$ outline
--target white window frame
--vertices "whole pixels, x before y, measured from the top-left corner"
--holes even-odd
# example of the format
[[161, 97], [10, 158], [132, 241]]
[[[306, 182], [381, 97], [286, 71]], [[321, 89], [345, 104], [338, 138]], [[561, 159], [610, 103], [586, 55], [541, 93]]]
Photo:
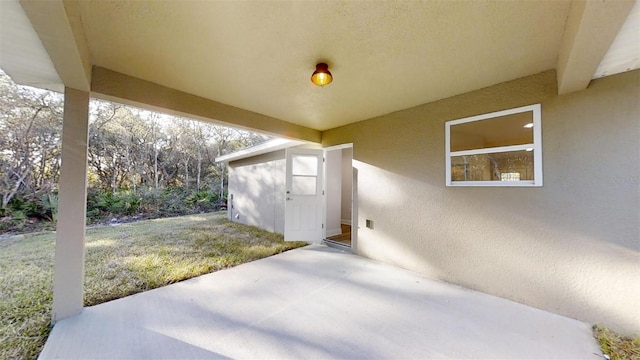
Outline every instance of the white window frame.
[[[542, 145], [541, 116], [541, 103], [517, 108], [449, 121], [445, 123], [446, 182], [446, 186], [474, 186], [507, 187], [539, 187], [543, 186]], [[458, 151], [450, 151], [450, 130], [451, 126], [464, 123], [487, 120], [513, 114], [522, 113], [525, 112], [532, 112], [533, 122], [533, 143], [527, 144], [486, 148]], [[492, 153], [518, 151], [526, 150], [533, 148], [534, 174], [534, 180], [506, 181], [452, 181], [451, 176], [451, 157], [460, 156], [475, 155]]]

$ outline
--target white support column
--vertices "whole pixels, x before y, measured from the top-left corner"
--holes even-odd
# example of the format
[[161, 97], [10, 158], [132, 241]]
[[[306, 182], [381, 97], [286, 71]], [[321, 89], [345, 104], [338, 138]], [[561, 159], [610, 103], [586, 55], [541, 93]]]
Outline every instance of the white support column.
[[59, 203], [56, 238], [52, 319], [53, 324], [59, 320], [79, 314], [83, 308], [84, 254], [86, 210], [88, 118], [89, 102], [90, 96], [89, 92], [66, 88], [65, 93], [64, 114], [62, 144], [62, 159], [59, 186]]

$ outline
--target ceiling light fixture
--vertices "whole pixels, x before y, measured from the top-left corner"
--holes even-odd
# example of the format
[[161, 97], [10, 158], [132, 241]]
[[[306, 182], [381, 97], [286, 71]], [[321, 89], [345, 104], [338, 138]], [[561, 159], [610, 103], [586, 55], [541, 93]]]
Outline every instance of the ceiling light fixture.
[[533, 128], [534, 126], [534, 124], [532, 123], [528, 123], [523, 126], [525, 128]]
[[319, 63], [316, 65], [316, 69], [313, 73], [311, 77], [311, 82], [316, 85], [322, 87], [331, 83], [332, 81], [332, 74], [329, 72], [327, 63]]

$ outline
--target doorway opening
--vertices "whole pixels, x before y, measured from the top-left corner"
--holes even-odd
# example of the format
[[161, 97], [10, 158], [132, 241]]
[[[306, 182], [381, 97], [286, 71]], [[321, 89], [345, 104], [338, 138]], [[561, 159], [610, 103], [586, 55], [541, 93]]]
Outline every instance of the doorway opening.
[[358, 221], [353, 221], [354, 217], [354, 182], [355, 172], [353, 166], [353, 149], [352, 144], [346, 144], [325, 149], [326, 200], [325, 215], [326, 232], [325, 241], [326, 245], [349, 248], [353, 251], [355, 247], [355, 225]]

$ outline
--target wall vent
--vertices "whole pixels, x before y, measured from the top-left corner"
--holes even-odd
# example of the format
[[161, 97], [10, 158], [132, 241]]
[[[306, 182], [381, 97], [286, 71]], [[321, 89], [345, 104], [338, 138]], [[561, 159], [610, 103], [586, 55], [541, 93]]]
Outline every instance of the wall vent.
[[366, 227], [373, 230], [374, 226], [373, 220], [369, 219], [366, 219]]

